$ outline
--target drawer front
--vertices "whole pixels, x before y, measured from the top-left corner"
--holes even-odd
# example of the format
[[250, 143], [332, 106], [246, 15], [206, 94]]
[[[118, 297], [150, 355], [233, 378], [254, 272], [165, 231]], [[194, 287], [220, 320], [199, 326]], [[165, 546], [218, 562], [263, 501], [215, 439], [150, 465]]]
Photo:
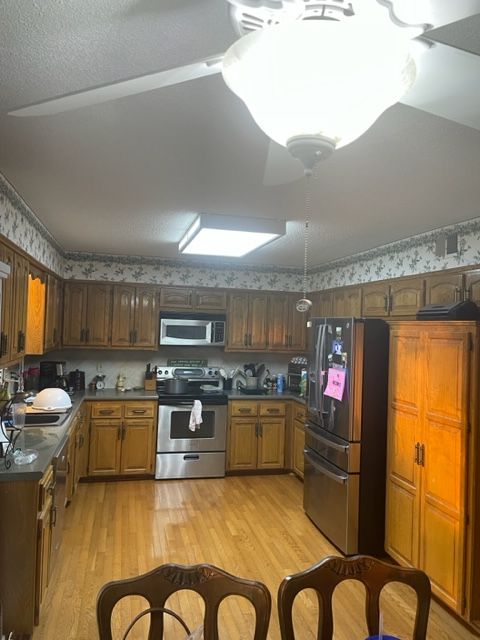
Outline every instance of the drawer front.
[[122, 403], [116, 402], [91, 402], [91, 418], [118, 418], [122, 417]]
[[261, 416], [271, 417], [280, 416], [285, 416], [285, 412], [286, 410], [284, 402], [272, 401], [265, 402], [259, 402], [259, 412]]
[[129, 402], [125, 402], [124, 407], [124, 416], [127, 418], [153, 418], [155, 414], [156, 403], [152, 402], [147, 403], [140, 401], [131, 401]]
[[257, 416], [257, 401], [233, 401], [231, 404], [231, 415], [236, 417], [240, 417]]
[[304, 405], [300, 405], [296, 401], [293, 406], [293, 418], [302, 422], [305, 420], [306, 414], [306, 409]]

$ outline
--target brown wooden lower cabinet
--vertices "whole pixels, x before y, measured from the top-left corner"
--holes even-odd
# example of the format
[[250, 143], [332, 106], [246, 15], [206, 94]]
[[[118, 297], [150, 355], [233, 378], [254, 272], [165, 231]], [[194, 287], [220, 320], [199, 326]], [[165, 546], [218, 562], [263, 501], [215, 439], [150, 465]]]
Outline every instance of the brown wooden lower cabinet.
[[286, 410], [285, 403], [273, 400], [264, 402], [250, 401], [233, 401], [229, 403], [229, 439], [227, 458], [227, 471], [263, 470], [270, 469], [283, 469], [285, 465], [285, 416]]
[[88, 476], [132, 475], [153, 474], [155, 441], [155, 421], [157, 405], [154, 401], [139, 401], [123, 402], [111, 401], [91, 402], [90, 446], [88, 472]]
[[479, 618], [479, 545], [480, 525], [478, 513], [479, 488], [479, 470], [478, 457], [479, 443], [478, 392], [479, 372], [479, 328], [475, 322], [409, 322], [391, 323], [390, 346], [386, 518], [385, 550], [402, 565], [421, 568], [429, 575], [434, 594], [456, 612], [471, 621]]

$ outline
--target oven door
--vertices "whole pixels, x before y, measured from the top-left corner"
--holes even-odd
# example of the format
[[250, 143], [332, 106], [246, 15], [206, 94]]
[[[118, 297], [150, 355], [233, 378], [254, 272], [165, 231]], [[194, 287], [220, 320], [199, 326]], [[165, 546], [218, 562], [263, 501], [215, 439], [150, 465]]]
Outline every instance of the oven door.
[[175, 406], [159, 405], [158, 421], [157, 448], [157, 453], [172, 452], [200, 452], [225, 451], [226, 445], [226, 433], [227, 411], [226, 405], [202, 405], [202, 422], [199, 428], [192, 432], [189, 427], [190, 417], [193, 406], [191, 401], [179, 402]]
[[345, 554], [358, 553], [359, 478], [359, 474], [347, 473], [307, 447], [304, 451], [304, 508], [306, 513], [324, 535]]

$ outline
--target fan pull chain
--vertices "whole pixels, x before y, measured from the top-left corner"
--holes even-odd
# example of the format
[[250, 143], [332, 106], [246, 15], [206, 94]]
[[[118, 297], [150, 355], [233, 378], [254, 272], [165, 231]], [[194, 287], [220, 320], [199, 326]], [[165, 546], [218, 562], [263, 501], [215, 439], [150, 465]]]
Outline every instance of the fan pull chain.
[[296, 306], [297, 311], [304, 313], [308, 311], [312, 306], [312, 302], [307, 297], [307, 285], [308, 263], [308, 250], [309, 228], [309, 222], [311, 215], [311, 185], [310, 180], [312, 173], [305, 171], [305, 203], [304, 210], [305, 214], [304, 237], [304, 258], [303, 281], [303, 298], [297, 301]]

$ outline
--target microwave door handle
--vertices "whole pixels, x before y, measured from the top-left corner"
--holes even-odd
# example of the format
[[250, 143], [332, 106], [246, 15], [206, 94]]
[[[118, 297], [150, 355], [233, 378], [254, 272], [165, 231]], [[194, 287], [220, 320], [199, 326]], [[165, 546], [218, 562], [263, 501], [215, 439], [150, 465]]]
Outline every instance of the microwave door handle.
[[304, 454], [305, 458], [315, 469], [329, 478], [340, 484], [346, 484], [348, 480], [348, 475], [344, 474], [338, 474], [331, 471], [321, 464], [315, 455], [315, 459], [308, 450], [304, 448]]

